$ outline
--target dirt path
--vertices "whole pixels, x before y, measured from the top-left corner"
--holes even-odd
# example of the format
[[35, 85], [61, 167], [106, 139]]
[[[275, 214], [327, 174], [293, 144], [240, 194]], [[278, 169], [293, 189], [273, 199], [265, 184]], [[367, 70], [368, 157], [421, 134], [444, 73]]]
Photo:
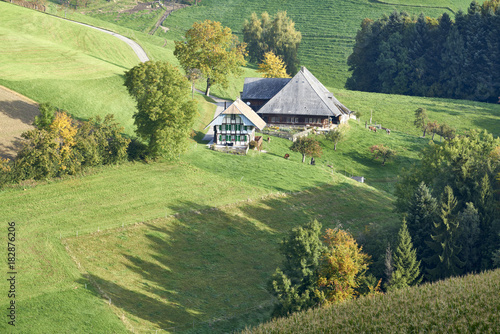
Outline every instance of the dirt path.
[[148, 34], [153, 35], [169, 15], [174, 11], [188, 6], [185, 4], [181, 4], [173, 3], [164, 5], [160, 3], [160, 6], [165, 9], [165, 11], [161, 18], [156, 22], [155, 27]]
[[33, 123], [35, 116], [39, 114], [38, 105], [36, 102], [5, 87], [0, 86], [0, 157], [13, 159], [16, 155], [21, 146], [22, 140], [20, 136], [23, 132], [33, 129], [32, 123]]

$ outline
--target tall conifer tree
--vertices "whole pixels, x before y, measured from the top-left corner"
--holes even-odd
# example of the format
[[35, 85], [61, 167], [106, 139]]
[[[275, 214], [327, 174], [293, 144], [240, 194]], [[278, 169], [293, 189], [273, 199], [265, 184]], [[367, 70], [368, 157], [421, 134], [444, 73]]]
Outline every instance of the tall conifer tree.
[[458, 256], [462, 248], [457, 244], [458, 230], [458, 222], [454, 214], [454, 210], [457, 204], [451, 187], [446, 186], [443, 193], [440, 217], [434, 224], [431, 236], [431, 241], [427, 243], [430, 248], [433, 252], [431, 256], [425, 259], [428, 264], [427, 274], [427, 278], [431, 280], [437, 280], [460, 274], [464, 264]]
[[420, 261], [417, 261], [416, 251], [413, 247], [412, 241], [407, 227], [406, 220], [403, 220], [403, 223], [398, 235], [399, 237], [399, 243], [397, 248], [396, 248], [393, 260], [394, 271], [388, 286], [388, 290], [402, 288], [415, 285], [420, 283], [422, 279], [420, 272]]

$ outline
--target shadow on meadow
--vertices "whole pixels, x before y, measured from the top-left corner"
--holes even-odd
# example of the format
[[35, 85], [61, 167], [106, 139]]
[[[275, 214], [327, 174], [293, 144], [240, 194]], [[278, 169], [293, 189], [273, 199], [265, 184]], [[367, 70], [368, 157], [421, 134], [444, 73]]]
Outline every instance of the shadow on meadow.
[[[298, 193], [284, 195], [280, 194], [257, 200], [252, 200], [218, 208], [201, 205], [188, 201], [169, 207], [173, 212], [186, 212], [174, 216], [158, 219], [122, 230], [120, 236], [116, 233], [89, 239], [90, 242], [100, 242], [102, 253], [94, 255], [107, 260], [102, 263], [87, 262], [82, 264], [94, 275], [94, 279], [111, 299], [113, 304], [127, 313], [163, 328], [176, 327], [176, 331], [181, 330], [227, 332], [267, 320], [272, 306], [272, 298], [266, 289], [269, 278], [281, 261], [279, 242], [293, 228], [304, 224], [313, 219], [318, 219], [326, 229], [341, 226], [364, 240], [365, 251], [383, 253], [388, 239], [397, 232], [397, 219], [392, 212], [392, 200], [384, 195], [355, 185], [349, 181], [336, 184], [326, 184]], [[148, 327], [146, 323], [137, 327]]]

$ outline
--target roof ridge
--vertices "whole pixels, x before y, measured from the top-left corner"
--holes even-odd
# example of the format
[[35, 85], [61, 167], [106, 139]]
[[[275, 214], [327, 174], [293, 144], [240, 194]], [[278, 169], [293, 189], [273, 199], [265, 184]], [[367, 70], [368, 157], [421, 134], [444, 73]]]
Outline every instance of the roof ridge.
[[[330, 110], [333, 115], [335, 115], [334, 111], [332, 109], [324, 99], [328, 97], [322, 96], [324, 92], [318, 92], [316, 88], [312, 83], [311, 85], [310, 79], [314, 78], [328, 93], [330, 91], [309, 71], [304, 65], [301, 69], [302, 72], [303, 70], [304, 76], [314, 91], [318, 96], [326, 107]], [[309, 78], [309, 75], [306, 75], [308, 72], [312, 78]], [[332, 95], [334, 94], [330, 92]]]

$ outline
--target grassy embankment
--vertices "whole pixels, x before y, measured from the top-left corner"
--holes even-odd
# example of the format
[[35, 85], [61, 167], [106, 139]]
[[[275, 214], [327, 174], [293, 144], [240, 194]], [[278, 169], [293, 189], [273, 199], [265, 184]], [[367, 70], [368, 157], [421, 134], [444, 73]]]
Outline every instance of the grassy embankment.
[[302, 333], [446, 333], [497, 333], [500, 326], [498, 290], [500, 290], [500, 269], [480, 274], [448, 279], [437, 283], [399, 290], [385, 295], [371, 298], [364, 297], [354, 301], [294, 314], [287, 318], [277, 319], [253, 329], [245, 330], [244, 334]]

